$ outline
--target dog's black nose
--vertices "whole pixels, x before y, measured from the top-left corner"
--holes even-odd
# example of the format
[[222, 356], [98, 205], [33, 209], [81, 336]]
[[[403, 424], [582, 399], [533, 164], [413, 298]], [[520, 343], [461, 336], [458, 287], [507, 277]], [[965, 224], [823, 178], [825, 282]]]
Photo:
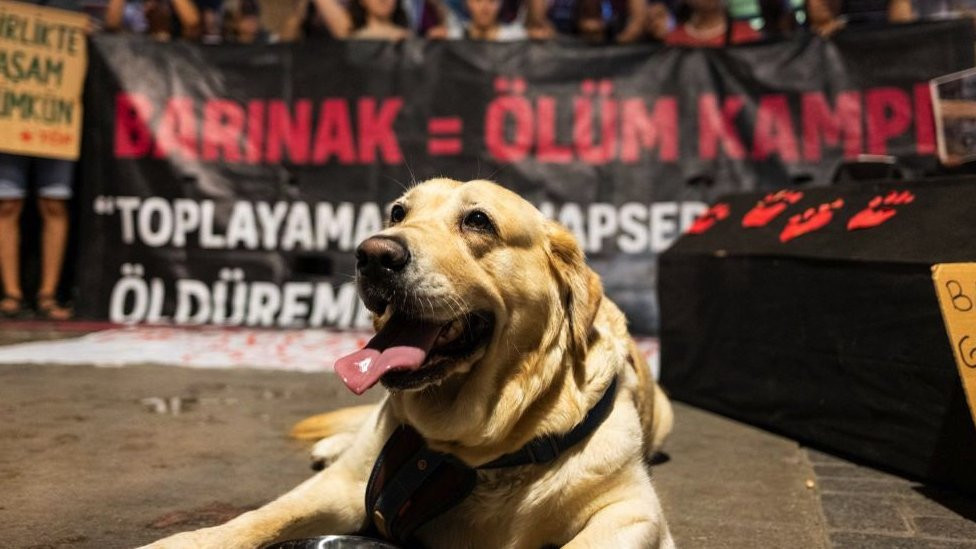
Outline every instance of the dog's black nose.
[[401, 271], [410, 261], [410, 252], [403, 242], [392, 237], [384, 236], [374, 236], [363, 241], [356, 250], [357, 268], [360, 272], [364, 272], [380, 270], [392, 272]]

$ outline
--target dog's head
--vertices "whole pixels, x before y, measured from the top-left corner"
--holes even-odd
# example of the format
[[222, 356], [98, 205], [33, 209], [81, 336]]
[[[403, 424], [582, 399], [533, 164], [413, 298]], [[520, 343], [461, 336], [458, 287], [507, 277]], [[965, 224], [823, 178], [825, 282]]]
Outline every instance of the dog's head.
[[394, 392], [417, 391], [457, 380], [466, 385], [476, 376], [481, 389], [492, 393], [507, 375], [533, 376], [532, 365], [544, 357], [572, 353], [582, 356], [602, 292], [598, 277], [585, 265], [583, 254], [571, 232], [547, 219], [532, 205], [514, 193], [488, 181], [477, 180], [466, 183], [437, 178], [414, 187], [393, 203], [386, 229], [363, 242], [357, 250], [357, 281], [364, 304], [374, 313], [378, 333], [365, 349], [337, 361], [337, 370], [351, 389], [360, 394], [378, 381]]

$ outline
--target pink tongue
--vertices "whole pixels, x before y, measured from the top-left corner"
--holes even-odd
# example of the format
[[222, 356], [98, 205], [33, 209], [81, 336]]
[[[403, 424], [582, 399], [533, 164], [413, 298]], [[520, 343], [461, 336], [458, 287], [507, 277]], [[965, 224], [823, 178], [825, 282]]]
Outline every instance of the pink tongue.
[[435, 341], [443, 325], [402, 318], [394, 315], [364, 348], [339, 359], [335, 363], [335, 370], [350, 390], [359, 395], [377, 383], [386, 372], [394, 369], [419, 370]]

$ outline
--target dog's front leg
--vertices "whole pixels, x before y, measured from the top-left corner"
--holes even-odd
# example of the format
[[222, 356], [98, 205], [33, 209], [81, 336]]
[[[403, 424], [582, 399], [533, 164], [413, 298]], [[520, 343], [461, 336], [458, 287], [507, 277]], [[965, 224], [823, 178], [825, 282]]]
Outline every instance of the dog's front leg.
[[604, 508], [588, 522], [585, 528], [563, 547], [567, 549], [600, 548], [612, 547], [623, 549], [642, 549], [646, 548], [663, 549], [674, 549], [674, 543], [664, 519], [659, 510], [657, 516], [635, 516], [639, 512], [632, 506], [637, 502], [623, 501]]
[[178, 534], [150, 544], [147, 548], [156, 549], [198, 549], [257, 548], [276, 541], [317, 535], [350, 533], [361, 529], [365, 522], [364, 501], [365, 485], [361, 475], [354, 475], [340, 464], [336, 464], [311, 478], [284, 495], [260, 508], [243, 514], [222, 525]]
[[283, 540], [320, 535], [351, 533], [362, 529], [366, 521], [364, 504], [366, 483], [373, 463], [383, 443], [394, 427], [383, 406], [375, 408], [374, 417], [362, 425], [356, 439], [335, 463], [279, 498], [260, 508], [243, 514], [222, 525], [174, 535], [147, 546], [153, 549], [231, 549], [250, 549]]
[[674, 544], [661, 508], [660, 503], [646, 474], [642, 470], [633, 472], [619, 482], [614, 484], [619, 487], [601, 495], [601, 507], [587, 520], [582, 530], [564, 546], [566, 549], [601, 548], [611, 547], [623, 549], [674, 549]]

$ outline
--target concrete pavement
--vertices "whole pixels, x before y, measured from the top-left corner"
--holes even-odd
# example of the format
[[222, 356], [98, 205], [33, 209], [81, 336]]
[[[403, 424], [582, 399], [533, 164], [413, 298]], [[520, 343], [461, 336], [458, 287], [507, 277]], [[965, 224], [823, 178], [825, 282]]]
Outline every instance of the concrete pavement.
[[[0, 546], [13, 548], [132, 547], [177, 531], [213, 524], [263, 504], [309, 476], [307, 445], [287, 438], [288, 428], [303, 416], [358, 402], [332, 375], [244, 370], [202, 370], [142, 365], [114, 369], [85, 366], [1, 365], [0, 378]], [[915, 483], [798, 446], [796, 442], [678, 403], [675, 431], [667, 449], [670, 459], [652, 472], [679, 548], [976, 547], [976, 498]], [[6, 332], [0, 342], [10, 342], [21, 338]]]

